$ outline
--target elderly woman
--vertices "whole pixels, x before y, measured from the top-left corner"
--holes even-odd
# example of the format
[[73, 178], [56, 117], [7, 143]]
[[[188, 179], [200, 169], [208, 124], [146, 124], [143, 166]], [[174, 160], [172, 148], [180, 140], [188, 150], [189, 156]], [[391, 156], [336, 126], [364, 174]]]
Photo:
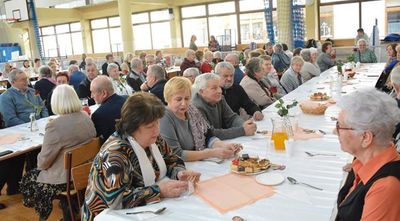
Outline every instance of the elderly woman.
[[120, 67], [122, 72], [124, 75], [128, 75], [131, 70], [131, 61], [133, 58], [133, 54], [131, 53], [127, 53], [125, 57], [123, 62]]
[[203, 73], [210, 73], [214, 71], [214, 65], [212, 61], [213, 61], [213, 53], [211, 51], [207, 51], [204, 55], [204, 59], [200, 67], [200, 71]]
[[339, 105], [341, 108], [336, 125], [335, 133], [338, 135], [342, 150], [353, 155], [355, 159], [352, 163], [352, 169], [344, 185], [340, 191], [338, 197], [338, 210], [336, 220], [397, 220], [400, 216], [400, 175], [400, 156], [394, 147], [392, 135], [400, 118], [400, 112], [395, 100], [388, 95], [373, 89], [363, 89], [343, 97]]
[[319, 76], [320, 74], [320, 70], [317, 66], [312, 63], [311, 50], [307, 48], [301, 50], [300, 54], [304, 61], [304, 64], [300, 71], [303, 78], [305, 82], [316, 76]]
[[112, 82], [114, 89], [115, 93], [116, 93], [119, 95], [124, 96], [122, 95], [130, 96], [133, 92], [132, 88], [128, 85], [125, 78], [121, 76], [120, 77], [119, 69], [118, 65], [114, 63], [110, 63], [107, 67], [107, 72]]
[[221, 49], [221, 47], [213, 34], [212, 36], [211, 34], [210, 39], [210, 40], [208, 44], [208, 48], [211, 52], [220, 51]]
[[273, 47], [273, 43], [271, 42], [269, 42], [265, 44], [263, 48], [265, 51], [266, 55], [268, 55], [272, 57], [272, 56], [274, 52]]
[[248, 120], [244, 122], [237, 114], [232, 111], [222, 95], [222, 90], [220, 86], [220, 78], [217, 74], [203, 74], [197, 77], [193, 85], [193, 103], [200, 111], [213, 128], [212, 131], [215, 136], [223, 140], [235, 138], [241, 136], [250, 136], [254, 134], [256, 130], [256, 125], [252, 119]]
[[[53, 75], [52, 71], [49, 66], [42, 66], [39, 70], [40, 75], [39, 76], [40, 80], [35, 83], [34, 88], [35, 89], [37, 93], [39, 93], [42, 99], [42, 100], [46, 100], [48, 96], [49, 93], [53, 90], [56, 85], [55, 78], [52, 77]], [[46, 101], [46, 103], [48, 102], [50, 101]]]
[[335, 60], [331, 58], [332, 47], [332, 43], [328, 41], [322, 44], [322, 53], [318, 56], [317, 61], [318, 66], [320, 67], [321, 73], [327, 70], [335, 65]]
[[290, 58], [284, 52], [281, 44], [277, 44], [273, 46], [274, 52], [271, 57], [272, 57], [272, 63], [278, 75], [280, 76], [289, 68], [290, 64]]
[[185, 52], [185, 56], [184, 60], [180, 66], [181, 73], [182, 72], [184, 72], [187, 68], [196, 67], [195, 56], [195, 51], [189, 49]]
[[193, 84], [195, 80], [195, 78], [199, 75], [200, 75], [199, 69], [197, 68], [189, 68], [184, 71], [182, 76], [188, 78], [191, 82]]
[[212, 62], [214, 65], [218, 64], [218, 63], [223, 61], [223, 56], [221, 52], [220, 51], [216, 51], [213, 53], [213, 57]]
[[386, 73], [390, 73], [395, 66], [397, 66], [400, 60], [397, 56], [400, 51], [400, 46], [394, 43], [393, 44], [389, 44], [386, 49], [389, 57], [387, 62], [385, 66], [384, 72]]
[[377, 59], [375, 53], [367, 47], [367, 41], [364, 39], [359, 39], [357, 43], [358, 49], [358, 50], [353, 53], [355, 62], [366, 63], [377, 63]]
[[183, 77], [174, 77], [167, 82], [164, 91], [164, 96], [168, 104], [165, 114], [160, 123], [160, 133], [175, 154], [179, 156], [185, 161], [195, 161], [213, 157], [217, 157], [223, 159], [233, 157], [236, 150], [235, 145], [226, 143], [213, 136], [209, 125], [200, 112], [195, 106], [191, 105], [191, 89], [192, 85], [190, 81]]
[[266, 74], [264, 70], [263, 65], [264, 60], [260, 58], [251, 58], [246, 65], [247, 75], [241, 80], [240, 84], [247, 94], [252, 101], [260, 107], [261, 110], [265, 108], [274, 102], [273, 94], [269, 91], [268, 86], [264, 84], [263, 80]]
[[[160, 118], [164, 115], [165, 108], [161, 101], [151, 94], [143, 92], [138, 92], [128, 98], [124, 104], [121, 111], [121, 119], [117, 122], [116, 127], [117, 131], [104, 143], [100, 151], [94, 160], [89, 176], [89, 183], [87, 188], [83, 207], [82, 220], [86, 221], [91, 220], [102, 211], [107, 208], [116, 209], [121, 209], [130, 208], [160, 201], [161, 198], [179, 197], [187, 188], [189, 179], [199, 180], [200, 173], [186, 170], [183, 160], [174, 154], [166, 143], [159, 135]], [[162, 180], [167, 177], [172, 180]]]
[[195, 42], [197, 39], [196, 35], [192, 35], [190, 39], [190, 43], [189, 48], [190, 49], [194, 51], [197, 51], [198, 49], [197, 44], [196, 46]]
[[285, 95], [286, 93], [280, 84], [278, 75], [277, 74], [273, 68], [272, 63], [272, 59], [270, 56], [266, 55], [261, 55], [259, 58], [263, 60], [263, 64], [262, 64], [264, 72], [264, 76], [262, 80], [264, 84], [268, 87], [269, 91], [272, 93], [272, 97], [277, 98], [279, 98]]
[[301, 70], [304, 64], [304, 60], [299, 56], [294, 56], [291, 61], [291, 65], [289, 69], [285, 72], [280, 80], [280, 82], [282, 86], [286, 93], [288, 93], [294, 90], [302, 84], [304, 83], [304, 80], [301, 74]]
[[[81, 111], [81, 103], [74, 89], [68, 85], [64, 84], [58, 86], [54, 89], [51, 101], [52, 111], [59, 116], [48, 122], [46, 126], [45, 133], [41, 150], [37, 158], [37, 169], [32, 170], [27, 172], [22, 179], [20, 188], [23, 196], [23, 204], [28, 207], [34, 207], [41, 220], [46, 220], [49, 216], [52, 210], [52, 199], [66, 189], [66, 172], [64, 168], [64, 154], [67, 149], [74, 146], [88, 142], [97, 135], [93, 123], [88, 115]], [[62, 200], [62, 206], [65, 211], [64, 214], [69, 214], [67, 205]]]

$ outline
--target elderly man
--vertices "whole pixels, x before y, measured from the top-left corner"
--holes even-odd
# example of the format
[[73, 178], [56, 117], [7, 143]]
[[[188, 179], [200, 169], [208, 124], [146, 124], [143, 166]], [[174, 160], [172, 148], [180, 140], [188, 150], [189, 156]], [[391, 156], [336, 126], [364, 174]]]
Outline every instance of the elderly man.
[[291, 64], [289, 69], [287, 69], [280, 80], [281, 85], [287, 94], [294, 90], [302, 84], [304, 83], [304, 80], [301, 74], [301, 70], [304, 64], [304, 60], [299, 56], [294, 56], [291, 61]]
[[236, 85], [232, 82], [234, 82], [234, 67], [230, 63], [226, 62], [219, 62], [215, 68], [216, 74], [220, 75], [220, 86], [222, 89], [222, 93], [227, 103], [231, 107], [232, 111], [240, 115], [239, 109], [242, 108], [245, 110], [248, 115], [253, 116], [254, 120], [262, 120], [264, 116], [261, 112], [260, 108], [254, 103], [250, 99], [244, 90], [240, 85]]
[[281, 75], [289, 68], [291, 59], [289, 57], [283, 50], [283, 48], [281, 44], [277, 44], [273, 46], [273, 48], [274, 52], [271, 57], [272, 59], [272, 64], [274, 67], [279, 76]]
[[52, 77], [52, 71], [49, 66], [42, 66], [39, 70], [40, 75], [40, 80], [35, 83], [34, 88], [40, 95], [41, 98], [47, 102], [45, 103], [50, 102], [46, 100], [48, 95], [54, 88], [56, 86], [56, 82], [55, 81]]
[[222, 95], [222, 91], [220, 87], [220, 78], [218, 75], [210, 73], [211, 74], [204, 74], [197, 77], [193, 86], [193, 103], [202, 113], [212, 127], [212, 131], [215, 136], [221, 139], [230, 139], [242, 136], [253, 136], [257, 128], [253, 120], [251, 119], [244, 122], [236, 113], [234, 113], [226, 102]]
[[73, 86], [76, 92], [79, 94], [79, 87], [80, 83], [86, 79], [86, 75], [82, 72], [80, 71], [78, 66], [76, 65], [70, 65], [68, 69], [68, 73], [70, 78], [69, 84]]
[[98, 75], [98, 71], [96, 65], [93, 63], [88, 63], [86, 66], [86, 72], [87, 76], [85, 80], [84, 80], [79, 84], [79, 88], [78, 93], [79, 98], [87, 98], [88, 100], [88, 104], [90, 105], [94, 105], [95, 103], [95, 102], [91, 97], [90, 85], [92, 80], [96, 78]]
[[144, 71], [144, 66], [141, 59], [137, 58], [133, 58], [131, 61], [131, 71], [129, 75], [128, 75], [126, 79], [129, 86], [135, 91], [140, 91], [140, 86], [146, 81], [146, 77]]
[[96, 103], [100, 105], [98, 109], [91, 115], [92, 120], [94, 123], [98, 137], [100, 137], [103, 142], [107, 140], [110, 135], [115, 132], [115, 127], [116, 119], [119, 119], [121, 110], [124, 103], [128, 96], [121, 96], [114, 93], [114, 89], [111, 81], [108, 77], [104, 76], [99, 76], [93, 80], [90, 86], [91, 94]]
[[154, 55], [153, 54], [149, 54], [145, 56], [145, 65], [144, 72], [147, 73], [148, 67], [154, 64], [156, 64], [156, 59]]
[[155, 95], [156, 96], [165, 104], [164, 96], [163, 91], [164, 93], [164, 87], [166, 83], [165, 72], [163, 68], [155, 64], [154, 65], [150, 65], [148, 68], [146, 80], [140, 87], [142, 91], [147, 91]]
[[192, 83], [193, 84], [195, 80], [195, 78], [199, 75], [200, 75], [199, 69], [197, 68], [192, 68], [194, 67], [190, 68], [189, 68], [184, 71], [182, 76], [188, 78]]
[[343, 97], [338, 105], [341, 109], [334, 133], [338, 135], [339, 140], [342, 150], [349, 153], [356, 158], [352, 163], [352, 168], [345, 183], [340, 191], [338, 195], [338, 211], [336, 220], [398, 220], [400, 216], [400, 172], [400, 156], [394, 145], [392, 137], [396, 125], [400, 119], [400, 112], [395, 100], [388, 95], [373, 89], [370, 88], [357, 91]]
[[119, 68], [119, 71], [121, 71], [120, 66], [118, 62], [114, 61], [114, 58], [112, 54], [107, 54], [106, 57], [106, 61], [102, 66], [102, 73], [103, 75], [107, 75], [108, 77], [107, 68], [108, 64], [113, 63], [117, 64]]
[[26, 73], [19, 69], [15, 69], [9, 73], [9, 80], [11, 83], [12, 87], [10, 88], [0, 96], [0, 111], [3, 115], [6, 127], [9, 127], [29, 122], [31, 113], [35, 113], [36, 118], [42, 118], [48, 116], [48, 112], [44, 104], [43, 100], [39, 96], [35, 95], [35, 90], [31, 88], [28, 88], [28, 78]]
[[195, 51], [194, 51], [190, 49], [185, 52], [185, 56], [184, 60], [180, 66], [180, 69], [182, 73], [187, 69], [192, 67], [197, 68], [195, 61]]
[[240, 82], [244, 76], [244, 74], [242, 70], [240, 69], [239, 64], [240, 63], [239, 56], [235, 53], [229, 53], [225, 58], [225, 62], [228, 62], [233, 65], [234, 69], [234, 84], [239, 86]]

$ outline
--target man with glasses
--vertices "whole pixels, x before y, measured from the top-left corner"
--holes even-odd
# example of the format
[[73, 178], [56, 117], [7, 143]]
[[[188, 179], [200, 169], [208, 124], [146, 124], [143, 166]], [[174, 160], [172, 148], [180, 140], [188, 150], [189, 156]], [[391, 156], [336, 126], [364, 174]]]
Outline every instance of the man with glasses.
[[334, 133], [338, 135], [342, 150], [349, 153], [356, 158], [352, 163], [350, 172], [347, 179], [338, 196], [338, 212], [336, 220], [397, 220], [400, 215], [400, 171], [400, 156], [395, 147], [392, 136], [396, 125], [400, 120], [400, 111], [395, 100], [388, 95], [375, 89], [364, 89], [343, 97], [339, 104], [342, 110], [339, 114]]

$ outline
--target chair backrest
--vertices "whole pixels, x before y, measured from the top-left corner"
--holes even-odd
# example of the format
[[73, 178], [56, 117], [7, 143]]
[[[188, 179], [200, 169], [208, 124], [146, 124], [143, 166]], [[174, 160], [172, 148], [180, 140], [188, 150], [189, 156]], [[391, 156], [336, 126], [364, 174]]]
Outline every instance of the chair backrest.
[[[64, 155], [64, 168], [67, 170], [78, 165], [85, 163], [92, 159], [96, 156], [99, 151], [101, 146], [99, 137], [95, 137], [97, 138], [93, 138], [91, 142], [73, 147], [66, 151]], [[71, 159], [69, 159], [69, 155], [71, 155]]]
[[85, 163], [72, 168], [71, 171], [71, 176], [73, 183], [75, 191], [78, 191], [76, 192], [83, 190], [87, 187], [88, 182], [88, 178], [92, 162], [87, 162], [89, 163]]

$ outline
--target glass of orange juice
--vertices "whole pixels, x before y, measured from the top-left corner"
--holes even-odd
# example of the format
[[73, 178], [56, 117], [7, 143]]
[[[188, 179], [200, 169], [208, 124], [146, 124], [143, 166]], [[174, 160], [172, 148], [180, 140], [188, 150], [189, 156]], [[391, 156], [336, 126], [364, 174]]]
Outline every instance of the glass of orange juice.
[[275, 150], [278, 151], [285, 151], [285, 140], [288, 140], [289, 137], [287, 132], [285, 126], [283, 118], [273, 118], [271, 119], [273, 127], [271, 139], [273, 141]]

